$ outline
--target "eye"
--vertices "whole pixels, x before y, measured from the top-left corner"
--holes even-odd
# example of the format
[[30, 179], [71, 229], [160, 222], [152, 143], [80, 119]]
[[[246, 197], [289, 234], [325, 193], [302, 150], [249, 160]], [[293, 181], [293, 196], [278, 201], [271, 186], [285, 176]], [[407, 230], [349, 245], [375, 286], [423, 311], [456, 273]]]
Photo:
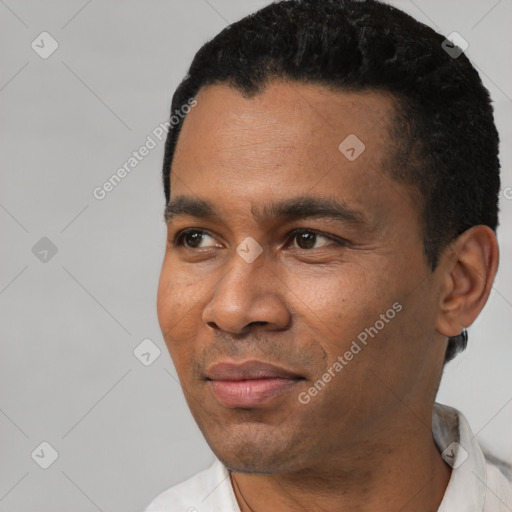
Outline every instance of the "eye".
[[[342, 240], [332, 236], [328, 236], [312, 229], [298, 229], [291, 233], [289, 240], [294, 241], [296, 246], [291, 248], [297, 248], [301, 250], [306, 250], [319, 249], [334, 244], [340, 246], [344, 245]], [[172, 245], [183, 247], [187, 249], [200, 249], [220, 246], [215, 240], [207, 231], [200, 229], [186, 229], [179, 232], [175, 237]], [[214, 241], [210, 245], [206, 245], [208, 238]]]
[[[298, 248], [303, 250], [307, 250], [324, 247], [334, 243], [342, 246], [342, 241], [334, 239], [334, 237], [330, 237], [319, 232], [314, 230], [308, 229], [301, 229], [292, 232], [290, 239], [296, 241]], [[315, 246], [315, 244], [320, 241], [320, 246]]]
[[173, 243], [176, 246], [182, 246], [186, 248], [193, 249], [216, 246], [218, 244], [214, 244], [209, 246], [200, 245], [208, 238], [213, 239], [206, 231], [199, 229], [189, 229], [187, 230], [183, 230], [177, 234]]

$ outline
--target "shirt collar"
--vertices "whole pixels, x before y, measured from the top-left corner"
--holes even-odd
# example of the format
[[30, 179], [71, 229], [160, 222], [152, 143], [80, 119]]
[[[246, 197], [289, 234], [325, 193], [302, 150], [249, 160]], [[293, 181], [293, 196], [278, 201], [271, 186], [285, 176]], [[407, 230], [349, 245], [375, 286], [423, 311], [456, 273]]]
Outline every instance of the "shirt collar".
[[464, 416], [455, 409], [435, 402], [433, 411], [432, 428], [435, 442], [444, 459], [452, 468], [451, 476], [438, 512], [451, 512], [460, 510], [466, 512], [483, 512], [487, 486], [487, 476], [486, 463], [483, 453]]

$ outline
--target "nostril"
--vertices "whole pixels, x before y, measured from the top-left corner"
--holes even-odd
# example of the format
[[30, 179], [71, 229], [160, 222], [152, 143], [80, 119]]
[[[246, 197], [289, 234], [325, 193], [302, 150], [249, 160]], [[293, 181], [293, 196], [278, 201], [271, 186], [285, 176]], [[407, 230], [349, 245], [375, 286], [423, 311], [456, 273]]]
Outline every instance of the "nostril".
[[269, 323], [265, 321], [255, 321], [248, 324], [247, 328], [248, 327], [255, 325], [266, 325]]

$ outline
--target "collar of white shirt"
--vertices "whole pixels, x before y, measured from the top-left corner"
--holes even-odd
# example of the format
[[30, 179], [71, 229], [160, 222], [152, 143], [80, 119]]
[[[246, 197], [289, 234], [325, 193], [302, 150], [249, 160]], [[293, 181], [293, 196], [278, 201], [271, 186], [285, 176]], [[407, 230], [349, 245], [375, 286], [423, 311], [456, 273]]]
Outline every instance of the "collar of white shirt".
[[[512, 490], [511, 475], [505, 475], [507, 468], [501, 468], [493, 461], [486, 459], [464, 416], [455, 409], [436, 403], [433, 412], [432, 428], [434, 439], [445, 461], [453, 468], [450, 480], [438, 512], [512, 512]], [[160, 494], [145, 510], [145, 512], [240, 512], [226, 467], [217, 458], [209, 468]]]

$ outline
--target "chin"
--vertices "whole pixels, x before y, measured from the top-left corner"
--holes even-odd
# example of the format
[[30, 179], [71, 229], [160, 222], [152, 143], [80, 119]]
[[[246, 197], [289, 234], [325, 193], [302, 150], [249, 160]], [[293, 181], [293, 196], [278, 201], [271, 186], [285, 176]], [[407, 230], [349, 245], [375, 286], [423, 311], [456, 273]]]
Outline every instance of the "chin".
[[294, 471], [298, 469], [294, 464], [291, 464], [287, 454], [275, 453], [269, 453], [263, 454], [259, 451], [252, 452], [247, 451], [241, 452], [229, 452], [225, 451], [214, 451], [215, 455], [227, 468], [233, 472], [249, 474], [258, 474], [262, 475], [281, 474]]
[[214, 430], [205, 429], [200, 426], [204, 436], [210, 447], [217, 457], [226, 467], [235, 472], [253, 474], [276, 474], [295, 471], [303, 468], [305, 450], [298, 436], [292, 435], [283, 428], [261, 423], [248, 424], [250, 425], [224, 426]]

